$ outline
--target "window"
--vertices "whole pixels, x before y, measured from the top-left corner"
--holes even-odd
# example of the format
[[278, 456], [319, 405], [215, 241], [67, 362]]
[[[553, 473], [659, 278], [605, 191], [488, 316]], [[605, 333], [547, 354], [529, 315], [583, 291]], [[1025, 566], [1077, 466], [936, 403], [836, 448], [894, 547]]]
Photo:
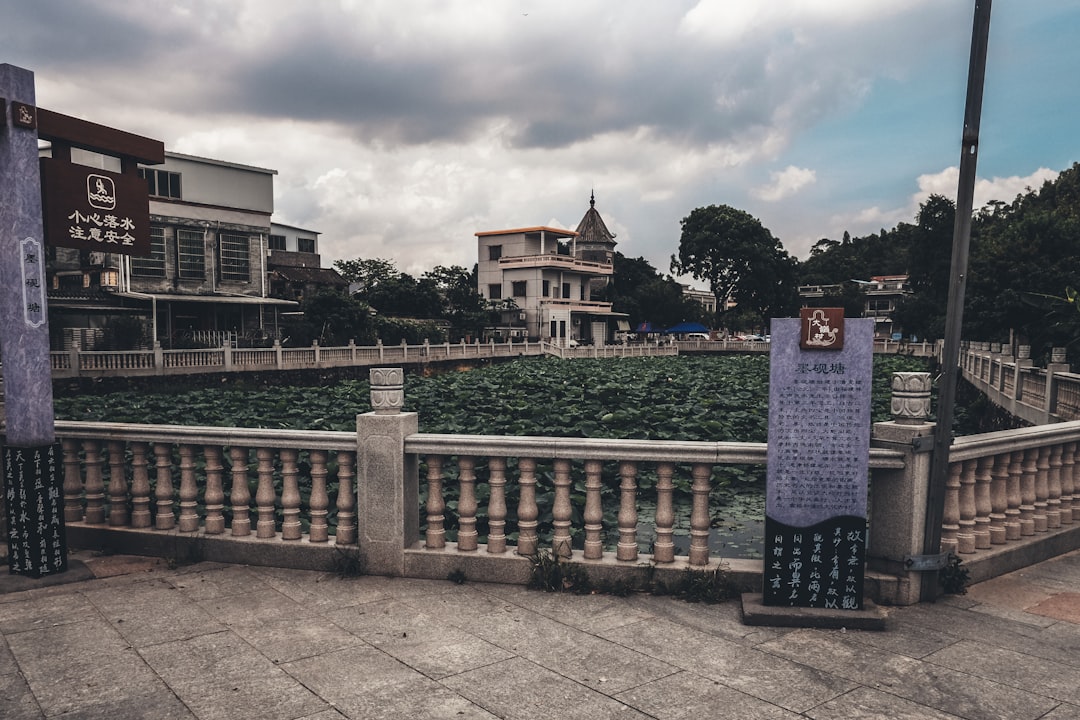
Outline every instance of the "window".
[[527, 281], [512, 281], [512, 297], [526, 297]]
[[579, 287], [580, 293], [580, 297], [579, 299], [583, 301], [586, 300], [586, 287], [584, 284]]
[[489, 261], [495, 261], [499, 260], [502, 256], [502, 245], [493, 245], [489, 247]]
[[178, 229], [176, 234], [177, 240], [178, 266], [178, 278], [186, 279], [204, 280], [206, 276], [205, 267], [205, 249], [204, 236], [201, 231]]
[[299, 252], [312, 253], [316, 253], [315, 246], [316, 242], [314, 238], [298, 238], [297, 240]]
[[542, 293], [543, 297], [550, 297], [550, 284], [551, 284], [549, 280], [543, 280], [542, 287]]
[[147, 181], [150, 196], [181, 199], [181, 177], [180, 173], [148, 168], [139, 168], [139, 175]]
[[569, 299], [571, 296], [571, 288], [570, 283], [562, 283], [562, 299]]
[[501, 284], [490, 284], [488, 287], [488, 298], [492, 300], [497, 300], [502, 298], [502, 288]]
[[286, 251], [286, 235], [281, 235], [271, 234], [269, 237], [268, 246], [270, 250], [275, 250]]
[[162, 278], [166, 277], [165, 266], [166, 253], [165, 248], [165, 228], [160, 226], [150, 226], [150, 255], [141, 257], [132, 256], [131, 261], [132, 274], [138, 276]]
[[250, 281], [250, 241], [248, 236], [225, 234], [220, 234], [219, 239], [219, 268], [221, 280]]

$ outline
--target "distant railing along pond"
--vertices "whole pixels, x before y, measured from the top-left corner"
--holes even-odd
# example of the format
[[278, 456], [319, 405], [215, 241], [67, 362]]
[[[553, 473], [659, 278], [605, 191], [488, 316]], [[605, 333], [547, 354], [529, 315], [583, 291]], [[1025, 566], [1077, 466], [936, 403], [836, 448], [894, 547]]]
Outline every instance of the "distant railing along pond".
[[[56, 379], [87, 377], [110, 377], [271, 371], [415, 364], [484, 358], [504, 358], [547, 354], [563, 358], [603, 358], [677, 355], [681, 353], [768, 353], [769, 342], [725, 340], [661, 340], [568, 347], [556, 342], [523, 340], [472, 342], [360, 346], [353, 343], [343, 346], [286, 347], [278, 344], [265, 348], [239, 348], [228, 342], [216, 348], [167, 350], [158, 346], [151, 350], [87, 351], [75, 346], [71, 350], [51, 352], [52, 376]], [[934, 343], [906, 343], [882, 340], [875, 342], [875, 352], [930, 357], [937, 353]]]

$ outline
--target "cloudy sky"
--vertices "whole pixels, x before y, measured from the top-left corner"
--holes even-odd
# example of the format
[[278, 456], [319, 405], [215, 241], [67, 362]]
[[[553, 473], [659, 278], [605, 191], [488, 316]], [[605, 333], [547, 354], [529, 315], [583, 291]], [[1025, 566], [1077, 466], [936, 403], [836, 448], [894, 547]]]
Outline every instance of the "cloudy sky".
[[[324, 266], [345, 258], [385, 258], [416, 275], [440, 263], [470, 266], [477, 259], [474, 232], [542, 224], [576, 228], [594, 189], [598, 208], [626, 256], [643, 256], [665, 273], [679, 240], [680, 220], [696, 207], [724, 203], [753, 213], [800, 259], [819, 238], [866, 234], [913, 219], [919, 203], [932, 191], [955, 197], [974, 2], [968, 0], [186, 0], [0, 0], [0, 60], [35, 71], [39, 106], [163, 140], [168, 150], [277, 169], [274, 220], [320, 231]], [[1072, 0], [998, 0], [993, 7], [975, 203], [1011, 199], [1080, 160], [1080, 42], [1080, 4]]]

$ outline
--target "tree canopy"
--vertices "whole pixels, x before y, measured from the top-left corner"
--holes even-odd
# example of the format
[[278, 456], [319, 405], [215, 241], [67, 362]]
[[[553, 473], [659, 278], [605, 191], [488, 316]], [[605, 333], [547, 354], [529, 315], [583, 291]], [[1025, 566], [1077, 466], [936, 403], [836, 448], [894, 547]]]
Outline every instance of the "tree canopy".
[[781, 244], [760, 221], [744, 211], [725, 205], [712, 205], [694, 210], [683, 221], [678, 254], [671, 257], [671, 272], [708, 282], [717, 304], [717, 325], [722, 327], [731, 300], [736, 301], [742, 314], [752, 313], [763, 323], [770, 317], [790, 314], [797, 306], [797, 261], [784, 250]]

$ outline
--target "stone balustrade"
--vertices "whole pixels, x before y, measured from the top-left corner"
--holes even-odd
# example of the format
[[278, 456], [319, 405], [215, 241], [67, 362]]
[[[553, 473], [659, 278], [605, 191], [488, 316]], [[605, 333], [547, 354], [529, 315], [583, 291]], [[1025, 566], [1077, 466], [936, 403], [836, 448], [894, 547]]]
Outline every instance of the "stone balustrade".
[[[57, 422], [57, 434], [63, 446], [65, 519], [72, 545], [174, 557], [293, 567], [334, 567], [345, 555], [355, 555], [372, 574], [440, 579], [459, 571], [472, 580], [526, 582], [538, 551], [585, 565], [590, 573], [609, 580], [723, 566], [748, 589], [760, 582], [762, 560], [727, 559], [710, 546], [711, 521], [718, 509], [710, 499], [726, 470], [765, 464], [765, 443], [652, 441], [557, 437], [471, 436], [418, 433], [417, 414], [404, 412], [403, 370], [394, 367], [371, 369], [372, 411], [357, 416], [357, 433]], [[959, 438], [951, 448], [941, 549], [963, 557], [976, 580], [1011, 570], [1045, 556], [1080, 547], [1078, 484], [1080, 421]], [[921, 549], [934, 425], [928, 422], [930, 379], [927, 373], [905, 373], [894, 376], [894, 421], [874, 424], [871, 459], [867, 596], [882, 602], [905, 604], [918, 601], [923, 576], [909, 567]], [[677, 525], [677, 487], [689, 488], [689, 527]], [[676, 550], [676, 533], [688, 534], [685, 553]], [[643, 501], [655, 512], [641, 513]]]
[[997, 405], [1021, 420], [1037, 425], [1080, 419], [1080, 375], [1069, 372], [1065, 348], [1053, 348], [1047, 368], [1033, 367], [1030, 346], [1019, 345], [1014, 352], [1010, 345], [970, 342], [961, 347], [960, 365], [963, 376]]

